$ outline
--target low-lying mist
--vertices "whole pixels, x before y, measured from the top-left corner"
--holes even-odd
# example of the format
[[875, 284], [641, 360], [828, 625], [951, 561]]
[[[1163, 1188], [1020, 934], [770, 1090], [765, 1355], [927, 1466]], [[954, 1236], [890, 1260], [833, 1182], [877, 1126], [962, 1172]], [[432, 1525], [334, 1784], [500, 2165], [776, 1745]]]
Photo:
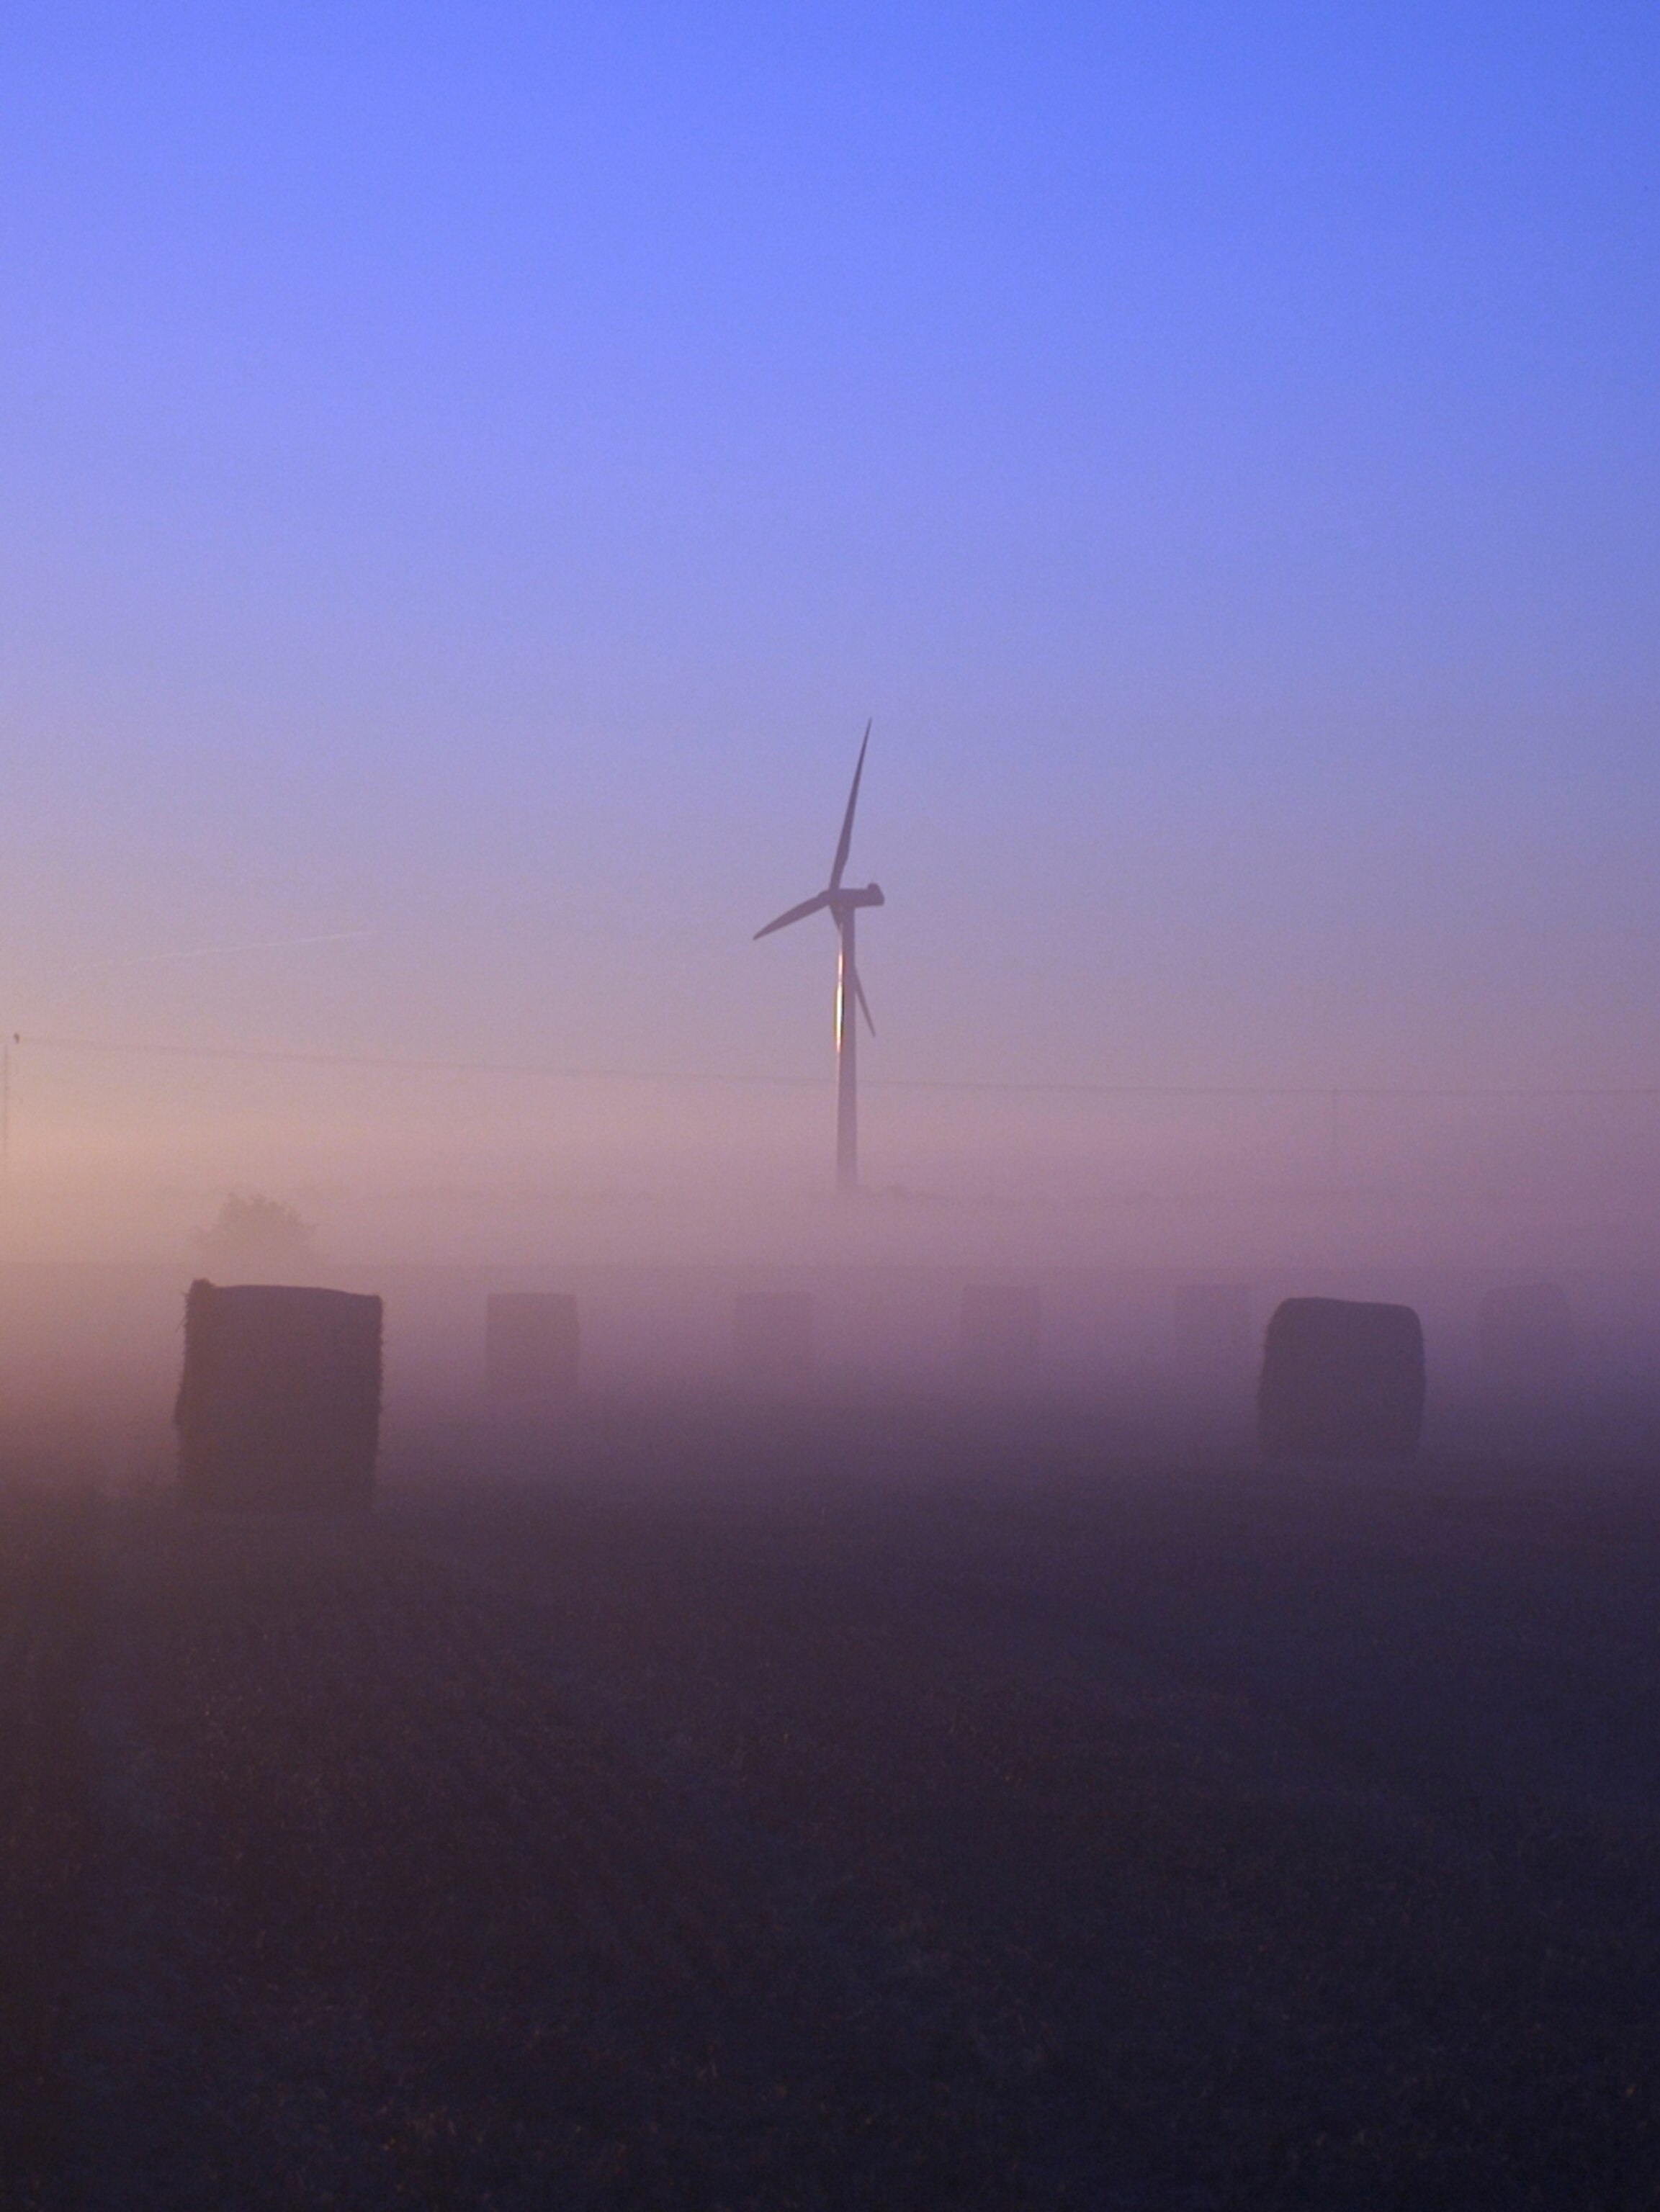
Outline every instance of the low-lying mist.
[[[214, 1269], [220, 1279], [306, 1279], [381, 1295], [386, 1310], [383, 1474], [392, 1481], [410, 1459], [469, 1480], [501, 1465], [503, 1438], [550, 1460], [606, 1409], [767, 1406], [810, 1414], [860, 1404], [1079, 1415], [1110, 1453], [1250, 1464], [1255, 1456], [1254, 1403], [1262, 1331], [1281, 1297], [1312, 1295], [1386, 1298], [1413, 1305], [1425, 1323], [1429, 1383], [1425, 1455], [1560, 1460], [1578, 1452], [1625, 1455], [1660, 1443], [1660, 1272], [1562, 1270], [1550, 1279], [1570, 1318], [1561, 1342], [1529, 1364], [1493, 1341], [1492, 1296], [1540, 1280], [1499, 1270], [1288, 1266], [1211, 1270], [1053, 1264], [998, 1256], [990, 1238], [983, 1259], [607, 1261], [532, 1265], [390, 1261]], [[15, 1262], [0, 1267], [0, 1469], [114, 1488], [172, 1478], [171, 1410], [181, 1364], [184, 1292], [199, 1261], [169, 1265]], [[484, 1313], [492, 1292], [550, 1289], [575, 1296], [581, 1322], [580, 1389], [570, 1403], [503, 1402], [486, 1383]], [[770, 1362], [745, 1317], [756, 1301], [788, 1301], [800, 1348]], [[1018, 1293], [1016, 1340], [989, 1359], [973, 1306], [988, 1291]]]

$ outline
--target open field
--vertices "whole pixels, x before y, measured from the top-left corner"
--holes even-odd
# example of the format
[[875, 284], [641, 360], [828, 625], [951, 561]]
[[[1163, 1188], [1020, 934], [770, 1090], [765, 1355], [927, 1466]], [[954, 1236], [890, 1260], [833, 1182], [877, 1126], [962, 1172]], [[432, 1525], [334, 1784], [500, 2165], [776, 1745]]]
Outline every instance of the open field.
[[0, 1500], [0, 2163], [7, 2204], [116, 2206], [1639, 2206], [1660, 2198], [1660, 1483], [1631, 1469], [1434, 1468], [1282, 1478], [1124, 1464], [1083, 1418], [705, 1407], [587, 1413], [562, 1438], [434, 1439], [365, 1518], [188, 1517], [163, 1492], [102, 1496], [15, 1481]]

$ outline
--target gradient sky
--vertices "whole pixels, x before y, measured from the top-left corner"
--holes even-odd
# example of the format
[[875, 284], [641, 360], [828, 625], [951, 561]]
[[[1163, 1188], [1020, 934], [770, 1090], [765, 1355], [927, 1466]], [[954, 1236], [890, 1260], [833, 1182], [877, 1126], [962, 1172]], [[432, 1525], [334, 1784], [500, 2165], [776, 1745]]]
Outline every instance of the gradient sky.
[[[0, 998], [25, 1033], [804, 1074], [826, 1068], [833, 939], [817, 924], [756, 946], [750, 932], [824, 880], [860, 728], [876, 721], [853, 873], [888, 890], [864, 938], [879, 1076], [1240, 1083], [1660, 1083], [1660, 15], [1641, 5], [631, 6], [17, 3], [0, 17]], [[362, 928], [350, 942], [178, 960], [150, 957]]]

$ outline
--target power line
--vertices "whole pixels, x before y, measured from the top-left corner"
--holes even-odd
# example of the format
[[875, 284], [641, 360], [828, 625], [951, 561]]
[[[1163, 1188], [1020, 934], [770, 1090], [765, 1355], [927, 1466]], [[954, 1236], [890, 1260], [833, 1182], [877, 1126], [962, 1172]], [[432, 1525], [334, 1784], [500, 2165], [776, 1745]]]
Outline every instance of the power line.
[[256, 952], [337, 944], [374, 934], [374, 925], [348, 930], [272, 939], [167, 951], [77, 963], [64, 971], [71, 975], [142, 965], [185, 962]]
[[[660, 1069], [578, 1067], [562, 1064], [331, 1054], [282, 1048], [220, 1048], [30, 1035], [15, 1042], [36, 1049], [97, 1054], [585, 1082], [747, 1088], [828, 1088], [834, 1077]], [[940, 1078], [876, 1079], [868, 1087], [887, 1091], [1027, 1096], [1218, 1099], [1573, 1101], [1660, 1099], [1660, 1085], [1392, 1085], [1342, 1083], [1264, 1085], [1201, 1085], [1177, 1083], [1107, 1083], [1076, 1080], [1027, 1081]]]
[[102, 1054], [143, 1056], [250, 1063], [586, 1081], [824, 1087], [830, 1078], [762, 1074], [753, 1075], [664, 1070], [580, 1068], [555, 1064], [329, 1054], [280, 1048], [213, 1048], [32, 1036], [20, 1041], [34, 1048]]

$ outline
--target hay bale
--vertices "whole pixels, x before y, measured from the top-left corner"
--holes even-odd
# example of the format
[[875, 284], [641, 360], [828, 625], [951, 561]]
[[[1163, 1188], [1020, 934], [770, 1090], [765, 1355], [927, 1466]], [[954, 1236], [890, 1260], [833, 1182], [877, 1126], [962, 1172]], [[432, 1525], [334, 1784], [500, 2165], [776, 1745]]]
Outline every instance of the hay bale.
[[569, 1399], [576, 1394], [580, 1364], [580, 1332], [577, 1299], [568, 1293], [522, 1291], [494, 1293], [487, 1297], [485, 1316], [485, 1364], [487, 1386], [493, 1395], [524, 1399]]
[[1481, 1300], [1476, 1330], [1483, 1364], [1495, 1376], [1512, 1383], [1548, 1384], [1563, 1380], [1572, 1365], [1576, 1349], [1573, 1316], [1566, 1291], [1555, 1283], [1536, 1283], [1489, 1290]]
[[1280, 1304], [1268, 1325], [1258, 1396], [1258, 1429], [1261, 1449], [1269, 1454], [1341, 1458], [1409, 1456], [1416, 1449], [1421, 1429], [1425, 1395], [1425, 1360], [1422, 1328], [1416, 1312], [1405, 1305], [1295, 1297]]
[[1178, 1376], [1188, 1382], [1213, 1382], [1248, 1373], [1250, 1356], [1249, 1290], [1239, 1285], [1189, 1285], [1178, 1287], [1174, 1298], [1173, 1330], [1175, 1360]]
[[1027, 1382], [1035, 1376], [1039, 1363], [1042, 1315], [1040, 1292], [1033, 1285], [967, 1285], [963, 1289], [960, 1317], [960, 1356], [965, 1381], [988, 1388], [1006, 1388]]
[[811, 1376], [814, 1364], [813, 1304], [811, 1294], [802, 1291], [763, 1291], [738, 1293], [733, 1303], [733, 1346], [739, 1370], [752, 1382], [774, 1384], [800, 1382]]
[[381, 1395], [382, 1303], [379, 1297], [310, 1287], [256, 1285], [221, 1287], [202, 1279], [186, 1294], [184, 1366], [174, 1417], [179, 1441], [181, 1489], [187, 1502], [214, 1507], [367, 1505], [373, 1492]]

